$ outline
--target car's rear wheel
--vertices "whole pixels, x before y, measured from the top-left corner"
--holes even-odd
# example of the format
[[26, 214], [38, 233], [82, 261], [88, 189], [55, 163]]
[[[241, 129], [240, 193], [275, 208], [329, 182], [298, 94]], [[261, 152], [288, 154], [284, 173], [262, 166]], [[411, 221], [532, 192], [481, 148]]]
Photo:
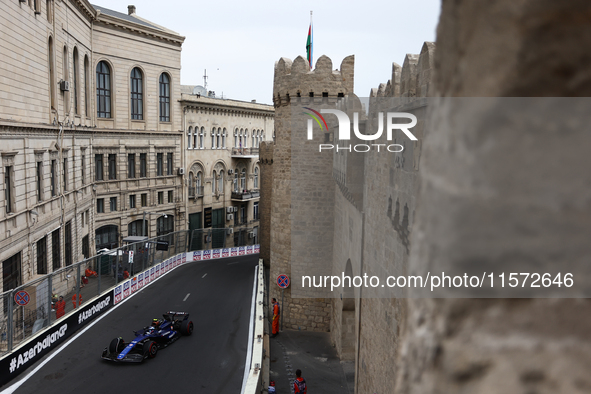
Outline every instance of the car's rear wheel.
[[158, 351], [158, 346], [156, 342], [154, 341], [148, 341], [150, 342], [146, 342], [143, 346], [144, 355], [148, 357], [149, 358], [155, 358]]
[[181, 329], [180, 331], [182, 335], [191, 335], [193, 331], [193, 325], [192, 321], [184, 320], [181, 325]]

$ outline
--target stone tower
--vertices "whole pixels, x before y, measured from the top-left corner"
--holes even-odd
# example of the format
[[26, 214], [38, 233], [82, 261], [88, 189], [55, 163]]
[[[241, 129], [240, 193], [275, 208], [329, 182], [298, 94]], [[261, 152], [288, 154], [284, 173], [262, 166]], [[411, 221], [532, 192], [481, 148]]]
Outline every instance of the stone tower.
[[[268, 185], [263, 184], [261, 202], [263, 213], [267, 208], [270, 212], [269, 228], [262, 224], [262, 235], [269, 234], [270, 245], [262, 244], [261, 256], [270, 256], [270, 296], [281, 300], [281, 290], [275, 282], [278, 275], [287, 274], [293, 282], [285, 291], [282, 311], [284, 328], [321, 331], [328, 331], [330, 327], [331, 300], [307, 293], [306, 298], [292, 298], [293, 285], [301, 284], [301, 280], [292, 275], [292, 263], [294, 259], [312, 268], [323, 259], [332, 259], [332, 241], [334, 190], [332, 178], [333, 153], [320, 154], [314, 149], [297, 151], [297, 160], [293, 161], [292, 141], [294, 105], [328, 105], [336, 103], [337, 99], [352, 94], [354, 77], [354, 55], [344, 59], [339, 70], [333, 70], [332, 61], [326, 56], [319, 57], [314, 70], [310, 70], [308, 61], [300, 56], [293, 61], [282, 57], [275, 65], [273, 100], [275, 108], [275, 142], [272, 148], [268, 147], [262, 148], [263, 177], [271, 180]], [[309, 253], [305, 244], [311, 240], [327, 245], [321, 252]], [[310, 143], [322, 143], [328, 136], [318, 132]], [[297, 199], [293, 198], [292, 185], [297, 185]], [[315, 182], [306, 183], [312, 176]]]

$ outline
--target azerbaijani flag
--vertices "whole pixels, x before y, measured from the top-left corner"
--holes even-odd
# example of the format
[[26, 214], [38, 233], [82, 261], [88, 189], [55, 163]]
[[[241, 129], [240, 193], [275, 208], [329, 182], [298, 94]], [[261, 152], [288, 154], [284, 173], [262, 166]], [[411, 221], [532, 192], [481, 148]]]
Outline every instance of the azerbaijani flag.
[[307, 59], [309, 62], [310, 69], [312, 69], [313, 57], [313, 36], [312, 15], [312, 10], [311, 13], [311, 19], [307, 40], [306, 49], [307, 55]]

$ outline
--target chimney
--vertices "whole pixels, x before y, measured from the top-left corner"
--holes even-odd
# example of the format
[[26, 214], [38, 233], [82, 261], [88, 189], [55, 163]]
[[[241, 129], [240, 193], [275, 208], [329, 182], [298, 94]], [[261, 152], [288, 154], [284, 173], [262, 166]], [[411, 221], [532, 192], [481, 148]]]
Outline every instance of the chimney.
[[128, 5], [128, 15], [132, 15], [136, 13], [136, 7], [133, 5]]

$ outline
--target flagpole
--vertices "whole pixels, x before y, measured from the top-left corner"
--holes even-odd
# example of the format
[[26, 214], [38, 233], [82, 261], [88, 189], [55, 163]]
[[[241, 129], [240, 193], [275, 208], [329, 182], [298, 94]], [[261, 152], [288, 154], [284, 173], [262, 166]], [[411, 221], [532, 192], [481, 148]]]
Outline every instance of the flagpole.
[[311, 33], [310, 52], [310, 65], [309, 63], [310, 69], [312, 69], [313, 57], [313, 12], [311, 9], [310, 14], [310, 27]]

